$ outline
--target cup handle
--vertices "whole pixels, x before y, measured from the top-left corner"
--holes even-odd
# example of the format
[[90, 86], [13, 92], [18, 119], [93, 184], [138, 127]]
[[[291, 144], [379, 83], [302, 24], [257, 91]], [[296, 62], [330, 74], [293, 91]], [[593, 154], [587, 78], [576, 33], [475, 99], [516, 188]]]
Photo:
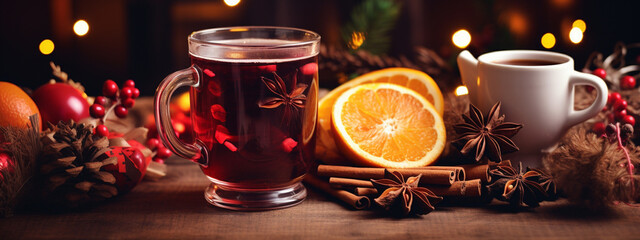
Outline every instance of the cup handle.
[[[570, 98], [570, 106], [567, 124], [567, 128], [573, 126], [582, 122], [594, 116], [601, 111], [606, 104], [607, 100], [608, 93], [608, 89], [604, 81], [595, 75], [574, 71], [571, 75], [569, 83], [571, 91]], [[597, 91], [597, 95], [595, 101], [587, 108], [582, 110], [574, 111], [574, 102], [575, 86], [577, 85], [588, 85], [593, 87]]]
[[194, 87], [199, 87], [199, 82], [203, 73], [194, 65], [189, 68], [177, 71], [166, 77], [160, 84], [156, 90], [154, 101], [154, 113], [159, 136], [164, 145], [177, 155], [184, 158], [189, 159], [206, 167], [208, 166], [208, 153], [204, 143], [197, 139], [194, 144], [183, 143], [176, 134], [171, 123], [170, 110], [170, 101], [172, 96], [176, 89], [187, 86]]

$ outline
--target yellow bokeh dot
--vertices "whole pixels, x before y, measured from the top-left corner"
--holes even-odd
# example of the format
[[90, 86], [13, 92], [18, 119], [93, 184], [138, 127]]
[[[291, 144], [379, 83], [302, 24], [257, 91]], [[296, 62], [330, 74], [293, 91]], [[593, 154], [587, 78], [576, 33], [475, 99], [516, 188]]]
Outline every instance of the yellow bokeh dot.
[[240, 2], [240, 0], [224, 0], [224, 3], [228, 6], [233, 7], [239, 4]]
[[89, 30], [89, 26], [87, 22], [84, 20], [77, 20], [73, 27], [74, 32], [79, 36], [83, 36], [87, 34]]
[[569, 33], [569, 38], [572, 43], [577, 44], [581, 42], [583, 38], [583, 33], [579, 28], [575, 27], [574, 28], [573, 27]]
[[551, 33], [547, 33], [543, 35], [541, 39], [541, 43], [544, 48], [549, 49], [555, 46], [556, 42], [556, 40], [555, 36]]
[[586, 30], [586, 24], [583, 20], [579, 19], [578, 19], [573, 22], [572, 27], [580, 29], [583, 32], [587, 31]]
[[463, 48], [465, 48], [470, 44], [471, 40], [471, 36], [470, 34], [467, 30], [463, 29], [462, 29], [455, 32], [452, 37], [452, 40], [455, 46], [462, 49]]
[[182, 94], [176, 99], [176, 103], [179, 109], [184, 112], [189, 112], [190, 110], [190, 96], [189, 92], [186, 92]]
[[52, 40], [48, 39], [46, 39], [42, 41], [41, 42], [39, 45], [39, 49], [42, 54], [47, 55], [51, 54], [55, 48], [55, 46]]
[[455, 90], [455, 95], [458, 96], [467, 95], [468, 93], [468, 88], [465, 86], [458, 86]]

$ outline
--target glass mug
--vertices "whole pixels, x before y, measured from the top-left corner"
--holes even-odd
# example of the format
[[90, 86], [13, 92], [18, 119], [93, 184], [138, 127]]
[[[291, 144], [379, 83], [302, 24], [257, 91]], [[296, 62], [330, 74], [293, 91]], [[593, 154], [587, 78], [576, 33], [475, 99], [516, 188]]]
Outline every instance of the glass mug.
[[[306, 190], [301, 182], [313, 162], [315, 147], [315, 128], [317, 116], [318, 72], [317, 58], [321, 36], [313, 32], [301, 29], [278, 27], [231, 27], [202, 30], [193, 33], [187, 38], [192, 66], [168, 75], [158, 87], [155, 96], [155, 116], [159, 135], [164, 144], [177, 155], [199, 163], [203, 172], [212, 183], [205, 189], [205, 199], [213, 205], [233, 210], [262, 210], [282, 208], [299, 204], [306, 196]], [[191, 114], [195, 143], [182, 143], [176, 135], [170, 121], [169, 104], [171, 96], [176, 89], [184, 86], [190, 86]]]

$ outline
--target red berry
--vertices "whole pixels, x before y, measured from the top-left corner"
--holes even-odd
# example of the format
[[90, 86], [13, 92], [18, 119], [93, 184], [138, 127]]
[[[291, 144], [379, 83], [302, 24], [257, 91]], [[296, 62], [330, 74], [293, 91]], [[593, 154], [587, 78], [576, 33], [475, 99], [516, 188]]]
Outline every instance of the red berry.
[[605, 127], [606, 127], [604, 123], [602, 122], [596, 122], [593, 126], [593, 132], [594, 132], [599, 135], [604, 134], [605, 132]]
[[133, 88], [132, 97], [133, 98], [135, 99], [139, 97], [140, 93], [139, 89], [137, 88]]
[[617, 111], [614, 113], [615, 120], [620, 121], [621, 121], [627, 116], [627, 112], [626, 109], [621, 109], [623, 110]]
[[621, 88], [626, 89], [630, 89], [634, 88], [636, 84], [636, 80], [634, 77], [630, 76], [626, 75], [628, 76], [625, 76], [621, 79], [620, 84]]
[[156, 157], [155, 156], [152, 160], [155, 162], [163, 164], [164, 162], [164, 160], [160, 158]]
[[129, 99], [123, 100], [123, 103], [122, 103], [124, 107], [129, 108], [133, 107], [135, 102], [135, 100], [131, 98], [127, 98]]
[[160, 140], [156, 138], [151, 138], [147, 140], [146, 145], [149, 149], [154, 150], [159, 146], [160, 142]]
[[160, 145], [159, 147], [158, 145], [156, 157], [160, 158], [165, 159], [171, 156], [172, 152], [167, 148], [165, 147]]
[[107, 127], [106, 126], [101, 124], [101, 125], [96, 126], [95, 130], [95, 134], [96, 134], [102, 137], [106, 137], [109, 136], [109, 132]]
[[596, 68], [598, 69], [595, 69], [592, 73], [597, 76], [603, 79], [605, 79], [607, 74], [605, 70], [601, 68]]
[[118, 91], [118, 87], [116, 83], [112, 80], [108, 79], [110, 80], [106, 80], [103, 85], [103, 94], [105, 97], [114, 98], [115, 98]]
[[102, 118], [105, 114], [105, 108], [101, 105], [96, 103], [96, 104], [91, 105], [90, 110], [90, 115], [94, 118]]
[[616, 103], [616, 102], [622, 98], [620, 94], [616, 92], [611, 92], [613, 93], [609, 93], [608, 98], [607, 105], [612, 105]]
[[121, 105], [119, 105], [115, 107], [114, 111], [117, 117], [121, 118], [125, 118], [127, 116], [128, 112], [127, 108]]
[[635, 125], [635, 119], [632, 115], [628, 115], [624, 117], [622, 121], [629, 124], [633, 126]]
[[609, 123], [611, 123], [615, 122], [615, 117], [614, 113], [611, 113], [607, 114], [607, 119]]
[[627, 105], [627, 101], [623, 99], [619, 99], [614, 103], [613, 108], [616, 111], [620, 111], [626, 109], [628, 104]]
[[132, 98], [133, 94], [133, 88], [129, 87], [125, 87], [121, 89], [120, 94], [120, 98], [121, 100], [125, 100], [131, 98]]
[[106, 105], [107, 101], [107, 99], [103, 96], [99, 96], [95, 98], [94, 103], [95, 104]]
[[126, 81], [125, 82], [123, 85], [123, 87], [129, 87], [134, 88], [135, 86], [135, 82], [132, 80], [130, 79]]

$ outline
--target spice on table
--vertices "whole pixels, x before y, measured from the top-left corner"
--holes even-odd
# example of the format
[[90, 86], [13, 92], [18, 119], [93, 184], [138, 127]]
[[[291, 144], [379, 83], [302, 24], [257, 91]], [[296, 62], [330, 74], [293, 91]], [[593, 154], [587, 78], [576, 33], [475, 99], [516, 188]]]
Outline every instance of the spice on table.
[[358, 210], [365, 209], [370, 207], [370, 199], [365, 196], [357, 196], [345, 190], [338, 189], [332, 188], [328, 182], [322, 180], [311, 174], [307, 174], [304, 179], [304, 182], [326, 193], [335, 197], [349, 205]]
[[489, 169], [490, 169], [488, 164], [469, 164], [467, 165], [460, 165], [464, 170], [467, 179], [479, 179], [484, 183], [492, 182], [491, 181], [491, 177], [489, 173]]
[[[446, 197], [477, 197], [481, 196], [481, 190], [482, 184], [479, 178], [474, 180], [464, 181], [458, 181], [454, 182], [451, 186], [441, 185], [418, 185], [424, 187], [432, 191], [436, 195]], [[356, 195], [365, 196], [378, 194], [378, 192], [375, 188], [367, 187], [356, 187], [354, 191]]]
[[380, 196], [373, 200], [384, 209], [393, 213], [404, 216], [409, 215], [410, 213], [418, 215], [428, 214], [436, 208], [432, 205], [441, 201], [442, 197], [437, 196], [427, 188], [417, 186], [422, 175], [407, 178], [406, 181], [401, 173], [394, 171], [386, 174], [386, 178], [375, 180], [371, 180], [378, 191], [381, 192]]
[[519, 149], [511, 139], [522, 127], [522, 124], [508, 122], [504, 122], [504, 115], [500, 116], [499, 112], [501, 103], [497, 102], [492, 108], [487, 116], [483, 118], [483, 115], [478, 108], [471, 104], [468, 115], [462, 115], [464, 123], [455, 125], [454, 130], [460, 137], [452, 142], [460, 151], [463, 155], [472, 154], [475, 161], [480, 161], [483, 157], [487, 157], [490, 161], [498, 162], [502, 162], [502, 154], [518, 151]]
[[535, 207], [539, 206], [539, 202], [543, 201], [547, 196], [544, 188], [535, 180], [539, 180], [540, 172], [532, 171], [523, 172], [521, 164], [517, 170], [511, 166], [510, 162], [505, 162], [496, 166], [496, 168], [491, 171], [492, 176], [498, 178], [489, 187], [497, 199], [502, 201], [506, 201], [515, 206], [521, 206], [525, 204], [531, 207]]
[[[385, 174], [387, 169], [383, 168], [359, 167], [354, 167], [330, 165], [319, 165], [317, 171], [318, 176], [333, 177], [339, 177], [361, 179], [381, 179], [387, 177]], [[421, 174], [420, 183], [423, 184], [432, 184], [451, 185], [455, 179], [455, 171], [451, 170], [437, 169], [407, 168], [405, 169], [388, 169], [389, 172], [397, 171], [406, 176], [416, 176]]]

